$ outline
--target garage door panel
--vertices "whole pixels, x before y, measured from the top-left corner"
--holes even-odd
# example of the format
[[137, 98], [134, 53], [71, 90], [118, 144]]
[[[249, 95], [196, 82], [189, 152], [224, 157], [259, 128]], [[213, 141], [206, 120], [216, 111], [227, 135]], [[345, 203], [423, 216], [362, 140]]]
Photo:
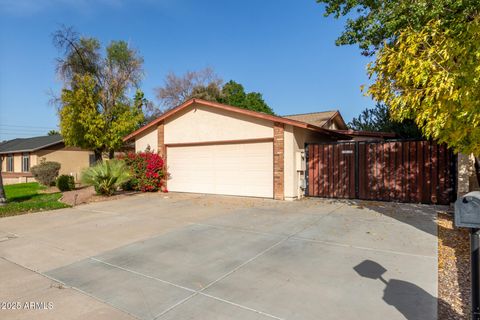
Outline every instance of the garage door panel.
[[171, 191], [221, 194], [266, 197], [273, 197], [273, 144], [269, 142], [259, 143], [233, 144], [198, 146], [169, 147], [167, 152], [169, 171], [172, 177], [168, 182], [168, 186]]

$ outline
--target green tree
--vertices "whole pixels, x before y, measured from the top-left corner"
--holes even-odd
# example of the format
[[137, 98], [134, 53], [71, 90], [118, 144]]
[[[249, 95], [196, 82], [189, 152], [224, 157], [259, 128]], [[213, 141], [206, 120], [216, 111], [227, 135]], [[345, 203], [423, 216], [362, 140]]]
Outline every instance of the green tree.
[[257, 92], [251, 92], [246, 94], [246, 97], [244, 102], [240, 107], [251, 110], [268, 114], [274, 115], [274, 113], [272, 109], [267, 105], [263, 98], [262, 94]]
[[48, 131], [47, 135], [50, 136], [56, 135], [60, 134], [60, 132], [56, 130], [51, 129], [53, 130]]
[[226, 104], [242, 108], [269, 114], [274, 114], [272, 109], [266, 103], [260, 93], [256, 92], [245, 93], [244, 86], [232, 80], [224, 84], [220, 77], [216, 74], [212, 68], [206, 68], [198, 71], [189, 71], [180, 77], [170, 72], [166, 77], [164, 86], [156, 88], [157, 97], [161, 104], [165, 107], [164, 112], [173, 108], [192, 98], [197, 98]]
[[[326, 15], [332, 14], [337, 18], [355, 11], [359, 13], [348, 20], [345, 30], [336, 44], [358, 44], [368, 56], [376, 54], [374, 61], [368, 66], [369, 75], [375, 80], [367, 91], [374, 99], [388, 104], [393, 119], [399, 121], [411, 118], [420, 128], [424, 136], [443, 142], [458, 152], [472, 153], [476, 156], [478, 169], [480, 153], [480, 92], [477, 87], [480, 80], [480, 2], [476, 0], [433, 0], [411, 1], [375, 0], [371, 1], [353, 0], [319, 0], [326, 5]], [[477, 178], [480, 174], [477, 168]]]
[[132, 104], [118, 102], [108, 113], [102, 112], [103, 110], [99, 108], [99, 102], [102, 92], [96, 89], [96, 82], [91, 75], [85, 75], [77, 75], [73, 78], [77, 85], [72, 89], [63, 89], [61, 98], [62, 102], [62, 107], [59, 111], [60, 121], [60, 127], [64, 140], [66, 144], [76, 146], [81, 148], [93, 150], [95, 153], [97, 161], [101, 159], [103, 152], [108, 152], [110, 157], [113, 158], [113, 152], [123, 146], [123, 137], [136, 129], [143, 119], [143, 114], [140, 108]]
[[203, 99], [204, 100], [216, 102], [221, 102], [223, 98], [223, 94], [221, 88], [215, 83], [210, 83], [207, 85], [201, 85], [193, 88], [192, 92], [188, 98], [187, 100], [193, 98]]
[[245, 93], [244, 87], [240, 84], [232, 80], [231, 80], [223, 86], [222, 91], [223, 96], [220, 102], [230, 105], [250, 110], [264, 113], [269, 114], [274, 114], [273, 110], [265, 103], [261, 94], [256, 92]]
[[[143, 122], [143, 94], [138, 91], [139, 84], [143, 74], [142, 66], [144, 60], [124, 41], [113, 41], [106, 47], [105, 54], [101, 55], [101, 43], [95, 38], [80, 37], [72, 28], [63, 28], [54, 33], [53, 38], [54, 44], [63, 51], [63, 56], [57, 59], [57, 71], [64, 83], [60, 101], [59, 111], [61, 132], [67, 145], [93, 150], [97, 161], [102, 159], [102, 153], [108, 153], [110, 158], [122, 145], [123, 136], [135, 129]], [[137, 91], [135, 99], [130, 99], [126, 93], [135, 88]]]
[[374, 55], [385, 43], [392, 44], [403, 29], [409, 28], [420, 30], [431, 20], [442, 20], [443, 24], [453, 26], [457, 18], [462, 18], [466, 21], [477, 15], [480, 5], [479, 0], [420, 0], [416, 1], [392, 0], [316, 0], [324, 5], [324, 16], [332, 16], [338, 19], [343, 16], [347, 17], [345, 29], [336, 41], [336, 45], [350, 45], [357, 44], [366, 56]]
[[389, 108], [384, 104], [378, 102], [374, 108], [367, 108], [361, 112], [358, 117], [354, 117], [348, 125], [352, 130], [395, 133], [400, 138], [422, 138], [422, 133], [413, 120], [407, 119], [402, 122], [396, 121], [391, 119]]
[[232, 80], [231, 80], [225, 84], [222, 89], [222, 93], [224, 97], [222, 102], [223, 102], [230, 105], [237, 106], [242, 106], [244, 103], [246, 98], [246, 94], [243, 85], [240, 84]]

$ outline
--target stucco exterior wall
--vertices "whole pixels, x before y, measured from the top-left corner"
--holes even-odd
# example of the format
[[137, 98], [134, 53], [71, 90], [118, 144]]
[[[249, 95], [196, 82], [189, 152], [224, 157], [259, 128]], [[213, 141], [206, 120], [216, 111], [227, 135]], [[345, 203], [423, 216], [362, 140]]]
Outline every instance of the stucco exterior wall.
[[[22, 171], [22, 161], [23, 153], [15, 153], [14, 156], [14, 170], [13, 172], [17, 173], [21, 173]], [[30, 168], [35, 165], [37, 164], [37, 158], [36, 154], [29, 153], [30, 159]], [[7, 166], [7, 155], [2, 155], [3, 158], [1, 170], [2, 172], [6, 172]]]
[[153, 128], [153, 129], [148, 130], [145, 132], [143, 132], [136, 137], [135, 142], [135, 152], [142, 152], [146, 150], [149, 146], [152, 152], [158, 152], [158, 143], [157, 128]]
[[[29, 154], [30, 160], [30, 168], [38, 164], [43, 160], [59, 162], [61, 165], [60, 174], [73, 175], [76, 181], [79, 181], [81, 172], [85, 168], [89, 167], [90, 161], [89, 157], [92, 152], [75, 148], [66, 148], [61, 146], [39, 150]], [[14, 176], [11, 176], [6, 170], [6, 154], [2, 163], [2, 171], [4, 178], [4, 184], [22, 183], [35, 181], [30, 172], [22, 172], [22, 161], [23, 153], [14, 153]]]
[[[286, 134], [286, 150], [289, 149], [288, 154], [285, 151], [286, 188], [285, 192], [287, 200], [302, 198], [305, 194], [305, 190], [301, 188], [302, 184], [306, 177], [304, 170], [298, 170], [304, 167], [301, 162], [306, 162], [305, 153], [305, 144], [309, 143], [332, 142], [329, 138], [317, 132], [305, 129], [294, 127], [292, 134]], [[288, 176], [290, 180], [286, 181]]]
[[248, 116], [225, 110], [210, 108], [207, 106], [195, 105], [178, 113], [165, 121], [165, 134], [164, 138], [165, 144], [217, 141], [236, 140], [264, 138], [273, 138], [273, 122], [266, 120], [253, 118]]
[[37, 165], [39, 162], [38, 163], [38, 158], [36, 154], [32, 154], [31, 152], [30, 157], [30, 169], [33, 166]]
[[77, 149], [63, 148], [61, 149], [43, 149], [36, 152], [37, 161], [52, 161], [59, 162], [61, 165], [60, 174], [72, 175], [75, 179], [75, 181], [79, 181], [82, 170], [89, 167], [89, 156], [94, 152]]
[[327, 129], [333, 130], [337, 130], [338, 128], [337, 124], [334, 121], [330, 120], [330, 122], [329, 120], [325, 126], [322, 126]]
[[457, 163], [457, 196], [459, 197], [471, 191], [479, 190], [478, 182], [476, 180], [476, 176], [475, 172], [474, 163], [475, 159], [474, 159], [473, 155], [467, 155], [459, 153]]
[[[143, 151], [149, 146], [153, 151], [158, 151], [158, 142], [161, 135], [164, 144], [180, 144], [258, 139], [274, 139], [274, 121], [260, 119], [230, 111], [199, 105], [194, 105], [179, 112], [164, 120], [163, 125], [163, 134], [159, 135], [156, 127], [138, 135], [135, 139], [135, 152]], [[301, 159], [300, 154], [305, 155], [305, 143], [310, 143], [331, 141], [328, 137], [320, 133], [286, 124], [283, 128], [283, 165], [284, 175], [282, 179], [284, 187], [282, 199], [291, 200], [303, 197], [302, 181], [305, 177], [305, 173], [301, 168], [305, 158]]]
[[298, 148], [296, 146], [294, 132], [294, 128], [290, 125], [286, 125], [284, 132], [284, 168], [285, 172], [284, 179], [284, 186], [285, 188], [284, 192], [286, 200], [292, 200], [299, 197], [297, 190], [298, 186], [298, 175], [297, 171], [295, 167], [296, 164], [295, 159], [295, 153]]
[[20, 153], [18, 154], [14, 154], [14, 171], [12, 172], [18, 172], [18, 173], [22, 172], [22, 154]]
[[6, 179], [4, 176], [3, 180], [3, 184], [6, 185], [7, 185], [22, 183], [36, 182], [35, 178], [31, 177], [19, 177], [11, 178], [7, 177]]

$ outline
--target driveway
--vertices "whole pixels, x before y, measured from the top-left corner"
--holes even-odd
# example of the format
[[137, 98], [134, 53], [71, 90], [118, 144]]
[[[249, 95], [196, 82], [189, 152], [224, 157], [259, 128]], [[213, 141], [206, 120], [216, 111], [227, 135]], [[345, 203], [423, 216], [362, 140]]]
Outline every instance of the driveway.
[[0, 301], [13, 302], [22, 310], [0, 310], [0, 318], [7, 319], [251, 319], [436, 319], [437, 301], [437, 264], [436, 211], [445, 208], [421, 205], [335, 201], [309, 199], [293, 202], [184, 194], [141, 194], [122, 199], [79, 206], [75, 208], [0, 219]]

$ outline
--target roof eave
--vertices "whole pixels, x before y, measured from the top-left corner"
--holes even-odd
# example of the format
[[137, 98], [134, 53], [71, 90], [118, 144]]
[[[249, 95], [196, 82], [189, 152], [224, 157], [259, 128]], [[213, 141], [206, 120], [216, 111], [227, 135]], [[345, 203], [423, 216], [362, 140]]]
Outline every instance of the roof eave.
[[331, 130], [315, 126], [301, 121], [265, 114], [250, 110], [208, 101], [194, 98], [189, 100], [164, 114], [146, 125], [140, 128], [123, 138], [124, 142], [128, 141], [144, 131], [155, 126], [157, 124], [179, 111], [188, 107], [196, 103], [207, 106], [214, 107], [255, 117], [260, 118], [274, 122], [281, 123], [324, 133], [328, 135], [342, 137], [349, 137]]
[[378, 132], [366, 131], [346, 130], [335, 130], [345, 135], [354, 136], [363, 136], [382, 137], [386, 137], [393, 138], [398, 136], [394, 133], [386, 132]]
[[39, 147], [31, 149], [16, 150], [4, 151], [0, 151], [0, 154], [8, 154], [15, 153], [30, 152], [34, 152], [51, 146], [64, 142], [63, 138], [62, 140]]

